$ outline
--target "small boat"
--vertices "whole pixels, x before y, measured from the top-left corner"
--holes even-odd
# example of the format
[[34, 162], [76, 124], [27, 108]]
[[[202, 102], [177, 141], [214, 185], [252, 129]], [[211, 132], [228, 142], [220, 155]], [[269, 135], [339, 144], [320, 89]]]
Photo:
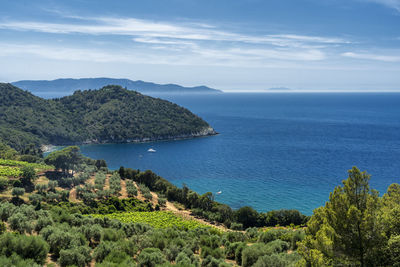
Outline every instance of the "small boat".
[[222, 193], [222, 191], [219, 191], [215, 194], [219, 194], [218, 195]]
[[152, 152], [152, 153], [156, 152], [156, 150], [152, 148], [150, 148], [146, 151], [148, 152]]

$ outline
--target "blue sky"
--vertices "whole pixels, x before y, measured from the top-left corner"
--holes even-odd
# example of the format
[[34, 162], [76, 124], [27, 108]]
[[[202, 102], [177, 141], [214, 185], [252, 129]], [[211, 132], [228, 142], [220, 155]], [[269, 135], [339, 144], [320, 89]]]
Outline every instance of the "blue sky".
[[252, 91], [284, 86], [299, 90], [400, 90], [400, 0], [217, 0], [152, 0], [140, 1], [70, 0], [66, 1], [44, 0], [29, 1], [17, 0], [1, 0], [0, 14], [0, 81], [9, 82], [24, 79], [53, 79], [63, 77], [110, 77], [187, 85], [203, 85], [225, 90]]

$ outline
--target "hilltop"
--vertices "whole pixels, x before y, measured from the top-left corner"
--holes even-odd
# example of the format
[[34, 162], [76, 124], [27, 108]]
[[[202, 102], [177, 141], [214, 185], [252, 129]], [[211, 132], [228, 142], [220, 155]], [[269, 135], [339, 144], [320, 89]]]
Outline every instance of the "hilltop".
[[127, 79], [99, 78], [85, 78], [77, 79], [65, 78], [67, 79], [45, 80], [25, 80], [14, 82], [12, 82], [13, 85], [31, 92], [36, 95], [50, 97], [56, 97], [65, 96], [77, 90], [99, 89], [110, 84], [119, 85], [125, 88], [147, 94], [150, 93], [222, 93], [222, 91], [203, 86], [189, 87], [185, 87], [175, 84], [158, 84], [150, 82], [141, 81], [141, 80], [134, 81]]
[[61, 145], [87, 143], [104, 143], [135, 142], [183, 138], [211, 135], [216, 134], [208, 123], [184, 108], [167, 101], [143, 95], [137, 92], [125, 89], [120, 86], [107, 86], [97, 90], [76, 91], [73, 95], [51, 100], [46, 100], [9, 84], [0, 84], [0, 140], [17, 149], [21, 149], [30, 143], [38, 145], [46, 144]]

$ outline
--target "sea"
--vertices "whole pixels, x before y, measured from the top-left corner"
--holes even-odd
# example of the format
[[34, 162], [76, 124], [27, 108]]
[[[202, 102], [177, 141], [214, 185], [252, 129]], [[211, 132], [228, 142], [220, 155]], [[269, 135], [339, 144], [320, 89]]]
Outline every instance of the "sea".
[[[311, 215], [314, 209], [324, 205], [329, 199], [329, 194], [348, 177], [348, 170], [355, 166], [371, 175], [370, 186], [383, 194], [391, 183], [400, 183], [400, 93], [225, 93], [209, 95], [158, 95], [158, 97], [171, 101], [187, 108], [208, 122], [219, 134], [215, 136], [183, 140], [128, 144], [83, 145], [81, 149], [84, 155], [97, 159], [105, 159], [110, 169], [117, 169], [121, 166], [143, 170], [149, 169], [180, 187], [184, 184], [201, 194], [208, 192], [214, 193], [215, 200], [230, 205], [234, 210], [243, 206], [250, 206], [261, 212], [282, 209], [296, 209], [307, 215]], [[147, 152], [151, 148], [157, 152]]]

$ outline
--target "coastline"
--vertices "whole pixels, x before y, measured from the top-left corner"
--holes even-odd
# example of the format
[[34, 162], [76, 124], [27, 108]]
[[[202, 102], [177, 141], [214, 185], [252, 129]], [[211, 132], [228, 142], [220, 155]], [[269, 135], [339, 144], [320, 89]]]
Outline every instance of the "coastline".
[[78, 142], [62, 144], [43, 144], [40, 146], [43, 153], [47, 153], [55, 151], [60, 146], [82, 145], [101, 144], [122, 144], [137, 143], [135, 144], [154, 142], [170, 141], [174, 141], [190, 139], [204, 137], [209, 137], [218, 135], [219, 133], [215, 131], [211, 126], [201, 131], [189, 134], [185, 134], [170, 136], [147, 137], [138, 139], [133, 139], [117, 140], [113, 139], [101, 140], [96, 139], [88, 140], [82, 142]]

